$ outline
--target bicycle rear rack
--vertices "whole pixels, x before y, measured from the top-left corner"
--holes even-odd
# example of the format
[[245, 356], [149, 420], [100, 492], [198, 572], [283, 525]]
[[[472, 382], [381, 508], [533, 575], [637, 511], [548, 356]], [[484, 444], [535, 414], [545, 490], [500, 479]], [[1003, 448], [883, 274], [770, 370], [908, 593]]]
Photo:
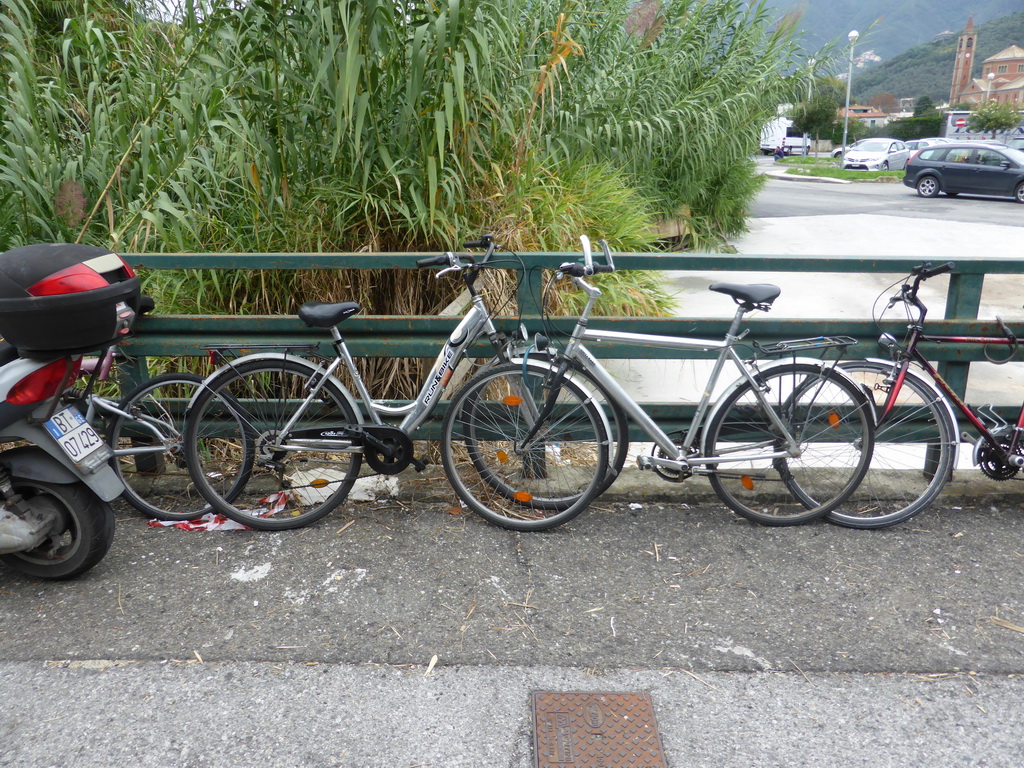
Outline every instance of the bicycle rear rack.
[[780, 341], [769, 345], [761, 345], [756, 341], [752, 343], [759, 353], [770, 356], [775, 356], [819, 350], [823, 352], [832, 348], [844, 348], [858, 344], [857, 339], [847, 336], [818, 337]]

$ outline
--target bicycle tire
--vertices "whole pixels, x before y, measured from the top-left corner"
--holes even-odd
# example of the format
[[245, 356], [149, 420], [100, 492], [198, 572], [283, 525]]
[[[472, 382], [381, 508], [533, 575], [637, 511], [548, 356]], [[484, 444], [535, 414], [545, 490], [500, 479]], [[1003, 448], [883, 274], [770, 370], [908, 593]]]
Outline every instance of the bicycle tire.
[[[126, 487], [122, 498], [145, 515], [165, 521], [183, 521], [195, 519], [211, 511], [212, 507], [196, 488], [188, 471], [183, 449], [185, 408], [202, 384], [202, 376], [186, 373], [168, 373], [154, 377], [134, 388], [122, 400], [118, 408], [134, 417], [115, 416], [109, 426], [107, 440], [114, 450], [156, 445], [158, 440], [152, 432], [139, 425], [140, 417], [161, 421], [160, 431], [166, 435], [164, 452], [114, 456], [112, 466]], [[233, 498], [240, 488], [234, 487], [225, 490], [226, 498]]]
[[[185, 452], [187, 465], [198, 490], [216, 511], [237, 522], [261, 530], [282, 530], [304, 527], [326, 516], [344, 500], [358, 475], [362, 457], [358, 450], [314, 450], [292, 444], [289, 450], [280, 450], [280, 432], [319, 375], [308, 365], [296, 360], [261, 358], [235, 363], [207, 381], [207, 387], [197, 395], [186, 420]], [[328, 378], [296, 427], [343, 429], [358, 423], [357, 415], [341, 388]], [[248, 467], [238, 459], [251, 451], [254, 459]], [[224, 489], [240, 486], [233, 499]]]
[[555, 408], [542, 423], [527, 452], [516, 449], [545, 405], [550, 392], [549, 369], [512, 362], [484, 370], [468, 382], [454, 397], [442, 425], [442, 462], [447, 478], [462, 501], [477, 514], [500, 527], [521, 531], [545, 530], [566, 523], [585, 509], [607, 479], [609, 471], [609, 450], [606, 420], [592, 394], [570, 376], [562, 379]]
[[[908, 370], [898, 397], [897, 407], [884, 422], [876, 425], [873, 456], [867, 473], [858, 488], [849, 499], [828, 513], [828, 521], [847, 527], [866, 529], [887, 527], [908, 520], [928, 508], [942, 491], [955, 466], [957, 449], [957, 427], [939, 392], [913, 371]], [[843, 369], [861, 383], [879, 414], [884, 405], [890, 386], [884, 382], [894, 370], [891, 362], [851, 361], [840, 364]]]
[[[596, 397], [600, 406], [608, 416], [609, 440], [609, 471], [596, 492], [595, 496], [599, 496], [609, 489], [621, 473], [628, 456], [630, 445], [630, 433], [629, 420], [625, 411], [600, 382], [595, 379], [575, 360], [570, 360], [568, 375], [574, 380], [579, 382]], [[549, 361], [542, 359], [530, 361], [528, 365], [541, 366], [546, 371], [551, 369]], [[489, 370], [495, 366], [490, 365], [484, 370]], [[522, 361], [516, 361], [520, 366]]]
[[[852, 494], [868, 469], [873, 441], [873, 417], [866, 397], [856, 384], [827, 367], [806, 363], [786, 363], [754, 374], [761, 397], [747, 381], [728, 394], [709, 420], [704, 443], [705, 457], [752, 456], [746, 460], [717, 464], [708, 477], [718, 497], [738, 514], [766, 526], [799, 525], [822, 517]], [[783, 449], [782, 438], [764, 410], [765, 403], [800, 443], [799, 456], [772, 457]]]

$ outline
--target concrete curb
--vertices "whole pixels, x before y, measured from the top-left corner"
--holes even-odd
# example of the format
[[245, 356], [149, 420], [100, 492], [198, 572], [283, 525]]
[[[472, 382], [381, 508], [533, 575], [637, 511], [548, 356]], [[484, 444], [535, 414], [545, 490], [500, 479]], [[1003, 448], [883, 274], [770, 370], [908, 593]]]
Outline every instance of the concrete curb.
[[848, 184], [855, 183], [849, 180], [829, 178], [829, 177], [800, 176], [789, 174], [784, 171], [781, 171], [773, 169], [763, 171], [763, 174], [779, 180], [819, 183]]
[[[695, 504], [718, 503], [718, 498], [706, 478], [693, 477], [681, 482], [667, 481], [651, 471], [642, 471], [628, 462], [614, 483], [600, 498], [601, 502]], [[942, 491], [941, 498], [945, 504], [990, 502], [1003, 505], [1024, 504], [1024, 487], [1017, 489], [1011, 484], [990, 479], [977, 469], [958, 469]], [[430, 464], [422, 474], [410, 470], [396, 477], [386, 486], [381, 486], [375, 495], [377, 499], [391, 498], [404, 503], [459, 503], [447, 482], [442, 467]]]

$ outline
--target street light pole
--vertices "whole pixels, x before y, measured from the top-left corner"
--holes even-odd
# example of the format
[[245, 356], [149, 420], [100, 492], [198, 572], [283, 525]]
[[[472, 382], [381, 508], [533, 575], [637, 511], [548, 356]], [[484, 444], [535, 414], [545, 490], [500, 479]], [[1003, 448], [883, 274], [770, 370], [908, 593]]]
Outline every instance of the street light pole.
[[849, 116], [852, 75], [854, 56], [854, 46], [860, 35], [855, 29], [848, 34], [848, 39], [850, 44], [849, 59], [849, 64], [846, 94], [846, 104], [844, 118], [843, 143], [843, 156], [844, 158], [847, 150], [847, 143]]

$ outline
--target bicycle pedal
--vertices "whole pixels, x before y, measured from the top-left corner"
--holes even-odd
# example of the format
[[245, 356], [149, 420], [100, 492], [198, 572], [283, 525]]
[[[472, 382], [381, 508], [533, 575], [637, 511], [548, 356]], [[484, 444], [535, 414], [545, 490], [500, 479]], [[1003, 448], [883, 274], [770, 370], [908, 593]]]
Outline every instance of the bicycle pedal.
[[418, 472], [421, 472], [425, 470], [429, 462], [423, 459], [420, 459], [413, 457], [410, 462], [415, 470]]

